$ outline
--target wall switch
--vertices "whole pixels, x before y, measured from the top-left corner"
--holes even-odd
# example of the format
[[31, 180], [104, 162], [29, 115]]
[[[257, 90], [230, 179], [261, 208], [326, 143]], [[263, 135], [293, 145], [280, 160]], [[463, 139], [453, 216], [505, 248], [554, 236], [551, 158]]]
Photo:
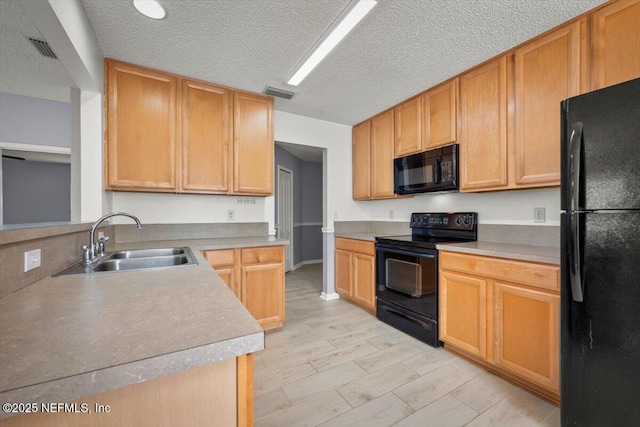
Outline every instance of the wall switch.
[[227, 220], [230, 221], [234, 221], [235, 213], [235, 211], [233, 210], [228, 210], [227, 213]]
[[545, 223], [546, 221], [546, 208], [542, 207], [536, 207], [538, 208], [534, 208], [534, 223]]
[[104, 237], [104, 232], [100, 232], [102, 231], [98, 232], [98, 239], [100, 239]]
[[389, 219], [394, 219], [394, 210], [389, 210]]
[[24, 253], [24, 272], [26, 272], [41, 266], [41, 249], [37, 249], [25, 252]]

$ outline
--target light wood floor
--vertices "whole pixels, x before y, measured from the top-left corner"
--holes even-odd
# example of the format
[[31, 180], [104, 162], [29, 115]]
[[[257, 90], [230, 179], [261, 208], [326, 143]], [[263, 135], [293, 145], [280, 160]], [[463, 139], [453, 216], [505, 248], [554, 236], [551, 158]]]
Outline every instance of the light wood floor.
[[286, 326], [282, 331], [266, 334], [266, 349], [255, 354], [255, 425], [280, 427], [297, 426], [429, 426], [560, 426], [558, 407], [442, 349], [435, 349], [379, 321], [373, 316], [343, 300], [325, 301], [319, 298], [322, 287], [322, 273], [321, 264], [305, 266], [286, 275]]

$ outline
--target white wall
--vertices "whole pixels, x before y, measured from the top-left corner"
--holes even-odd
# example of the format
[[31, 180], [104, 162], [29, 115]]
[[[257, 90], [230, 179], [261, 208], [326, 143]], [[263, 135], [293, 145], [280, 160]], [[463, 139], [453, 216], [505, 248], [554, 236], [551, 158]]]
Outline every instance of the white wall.
[[390, 210], [393, 210], [394, 220], [409, 221], [411, 212], [430, 212], [473, 211], [478, 212], [479, 224], [509, 224], [534, 225], [533, 218], [533, 207], [546, 207], [546, 223], [537, 225], [560, 225], [560, 192], [558, 188], [548, 189], [509, 191], [485, 193], [459, 193], [427, 194], [417, 195], [412, 198], [406, 199], [359, 202], [366, 205], [367, 218], [371, 220], [390, 220]]
[[333, 229], [334, 215], [337, 211], [338, 219], [367, 219], [366, 206], [357, 203], [352, 200], [351, 155], [351, 126], [343, 125], [284, 112], [276, 111], [274, 116], [275, 138], [278, 141], [317, 147], [326, 149], [326, 159], [324, 163], [324, 198], [325, 214], [323, 218], [323, 227]]
[[[255, 200], [255, 204], [239, 203], [239, 199], [244, 202], [245, 197], [207, 195], [119, 192], [112, 192], [113, 210], [135, 214], [143, 223], [204, 223], [215, 222], [219, 223], [226, 222], [267, 222], [269, 217], [273, 218], [273, 212], [266, 212], [267, 205], [264, 197], [250, 197], [249, 200]], [[234, 210], [234, 221], [227, 221], [227, 210]], [[114, 223], [127, 223], [127, 219], [120, 219], [116, 217]]]

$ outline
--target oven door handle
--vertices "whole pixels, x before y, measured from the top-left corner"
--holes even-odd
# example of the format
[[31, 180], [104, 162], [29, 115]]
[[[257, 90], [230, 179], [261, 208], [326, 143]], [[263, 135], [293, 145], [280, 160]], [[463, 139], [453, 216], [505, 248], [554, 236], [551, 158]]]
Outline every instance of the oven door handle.
[[436, 253], [422, 253], [417, 251], [415, 252], [408, 251], [396, 249], [392, 249], [388, 247], [384, 246], [380, 246], [375, 249], [389, 253], [419, 257], [423, 258], [436, 259]]
[[407, 315], [403, 313], [393, 309], [392, 308], [384, 307], [385, 311], [398, 316], [404, 318], [404, 319], [417, 324], [423, 327], [427, 325], [427, 323], [414, 318]]

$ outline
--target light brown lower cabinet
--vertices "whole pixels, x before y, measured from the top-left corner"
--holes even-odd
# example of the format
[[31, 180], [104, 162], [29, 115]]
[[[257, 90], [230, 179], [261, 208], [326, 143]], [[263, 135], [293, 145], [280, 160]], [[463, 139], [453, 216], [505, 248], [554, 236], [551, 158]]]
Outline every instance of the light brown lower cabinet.
[[446, 348], [467, 357], [500, 374], [554, 401], [559, 401], [559, 323], [560, 307], [559, 266], [440, 251], [440, 315], [439, 319], [440, 337]]
[[371, 312], [375, 312], [375, 244], [372, 242], [361, 240], [342, 238], [335, 238], [335, 287], [338, 294], [342, 297], [357, 304]]
[[260, 247], [236, 249], [208, 250], [204, 252], [204, 256], [216, 271], [221, 278], [225, 282], [265, 331], [283, 328], [285, 319], [284, 294], [284, 246]]
[[[26, 414], [2, 420], [2, 427], [18, 427], [37, 426], [46, 427], [69, 426], [91, 426], [96, 427], [119, 426], [136, 426], [147, 427], [164, 425], [171, 426], [230, 426], [247, 427], [253, 425], [253, 356], [249, 354], [192, 369], [75, 400], [77, 412], [66, 412], [61, 409], [56, 413], [41, 412]], [[84, 404], [91, 413], [81, 412]]]

